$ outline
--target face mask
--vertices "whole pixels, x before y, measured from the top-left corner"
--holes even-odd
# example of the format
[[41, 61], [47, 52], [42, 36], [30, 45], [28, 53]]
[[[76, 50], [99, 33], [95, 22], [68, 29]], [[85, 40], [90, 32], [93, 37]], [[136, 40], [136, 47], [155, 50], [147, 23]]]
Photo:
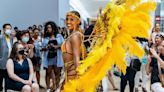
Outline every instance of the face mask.
[[25, 43], [27, 43], [29, 41], [29, 37], [25, 37], [21, 39], [23, 40], [22, 41]]
[[5, 32], [6, 35], [10, 36], [11, 32], [10, 28], [9, 30], [8, 28]]
[[21, 55], [24, 55], [24, 49], [17, 52]]

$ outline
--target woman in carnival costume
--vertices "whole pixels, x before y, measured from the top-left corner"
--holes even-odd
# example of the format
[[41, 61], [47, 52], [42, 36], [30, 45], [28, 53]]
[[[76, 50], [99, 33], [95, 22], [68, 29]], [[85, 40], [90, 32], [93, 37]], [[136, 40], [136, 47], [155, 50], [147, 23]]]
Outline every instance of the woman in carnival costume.
[[[77, 15], [75, 13], [71, 12], [67, 14], [67, 15], [66, 23], [69, 30], [71, 28], [73, 31], [67, 41], [66, 39], [65, 46], [63, 43], [63, 48], [66, 47], [66, 49], [62, 51], [65, 52], [69, 52], [65, 54], [63, 52], [63, 54], [65, 65], [67, 79], [70, 81], [65, 82], [63, 91], [61, 92], [95, 92], [97, 87], [99, 83], [104, 77], [108, 71], [112, 69], [112, 67], [114, 64], [118, 66], [122, 71], [125, 75], [126, 71], [126, 62], [125, 57], [128, 52], [130, 56], [134, 55], [139, 57], [140, 58], [143, 56], [144, 52], [142, 48], [140, 48], [139, 44], [132, 38], [138, 37], [147, 38], [149, 37], [148, 33], [148, 29], [149, 31], [151, 27], [151, 18], [150, 13], [154, 11], [156, 6], [155, 2], [151, 0], [145, 1], [147, 2], [142, 2], [142, 0], [120, 0], [116, 1], [112, 0], [106, 7], [97, 19], [97, 21], [94, 27], [94, 30], [92, 34], [89, 38], [89, 40], [92, 39], [91, 50], [87, 55], [87, 56], [84, 60], [80, 61], [81, 49], [80, 51], [81, 44], [83, 40], [82, 39], [81, 33], [76, 30], [80, 27], [76, 26], [81, 23], [80, 22]], [[70, 21], [74, 21], [76, 20], [74, 27], [68, 22]], [[72, 39], [75, 38], [77, 39]]]

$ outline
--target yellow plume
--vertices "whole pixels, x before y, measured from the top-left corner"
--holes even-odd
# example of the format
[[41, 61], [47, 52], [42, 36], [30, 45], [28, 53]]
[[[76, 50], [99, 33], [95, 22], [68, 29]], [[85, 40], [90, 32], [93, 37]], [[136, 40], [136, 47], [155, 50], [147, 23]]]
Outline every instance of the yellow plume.
[[94, 33], [92, 33], [100, 36], [93, 38], [92, 49], [85, 60], [81, 61], [83, 62], [77, 69], [80, 75], [78, 79], [71, 80], [64, 85], [64, 90], [61, 92], [93, 92], [97, 91], [95, 89], [99, 83], [106, 74], [112, 67], [115, 64], [121, 69], [124, 74], [126, 73], [126, 65], [125, 56], [127, 51], [131, 54], [129, 55], [134, 55], [139, 57], [141, 58], [144, 53], [144, 51], [143, 51], [135, 40], [134, 37], [142, 37], [147, 38], [148, 36], [148, 31], [151, 27], [151, 22], [149, 13], [155, 10], [156, 4], [155, 2], [150, 1], [142, 3], [141, 0], [119, 0], [116, 3], [113, 1], [107, 5], [103, 12], [98, 18], [94, 28]]

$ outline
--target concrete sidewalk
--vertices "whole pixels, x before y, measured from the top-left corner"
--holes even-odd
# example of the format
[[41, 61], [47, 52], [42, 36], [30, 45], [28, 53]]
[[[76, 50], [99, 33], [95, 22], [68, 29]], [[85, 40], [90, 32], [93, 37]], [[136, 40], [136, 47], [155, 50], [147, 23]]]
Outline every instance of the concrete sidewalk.
[[[110, 85], [109, 81], [107, 77], [105, 77], [102, 82], [103, 82], [103, 92], [121, 92], [119, 91], [113, 91], [112, 88], [111, 83]], [[45, 79], [45, 70], [42, 70], [41, 73], [41, 85], [46, 88]], [[114, 81], [116, 85], [117, 88], [120, 89], [120, 78], [113, 75]], [[148, 92], [152, 92], [150, 90], [150, 81], [148, 81], [147, 84], [144, 85], [147, 85]], [[129, 92], [129, 87], [127, 84], [125, 92]], [[41, 89], [40, 92], [46, 92], [46, 89]], [[142, 92], [142, 90], [143, 89], [139, 88], [139, 92]]]

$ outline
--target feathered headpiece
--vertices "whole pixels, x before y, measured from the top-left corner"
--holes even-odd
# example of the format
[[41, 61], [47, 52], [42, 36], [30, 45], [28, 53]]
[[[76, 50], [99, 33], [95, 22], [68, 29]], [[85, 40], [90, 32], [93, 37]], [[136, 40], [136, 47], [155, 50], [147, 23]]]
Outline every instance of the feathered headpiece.
[[[78, 79], [71, 80], [64, 85], [64, 90], [61, 92], [94, 92], [96, 87], [106, 74], [112, 67], [115, 64], [121, 69], [124, 74], [126, 73], [126, 62], [125, 60], [126, 52], [130, 53], [131, 56], [132, 54], [141, 58], [144, 53], [144, 52], [133, 38], [136, 37], [148, 38], [148, 31], [150, 30], [151, 26], [151, 17], [149, 14], [155, 10], [156, 4], [155, 2], [149, 0], [146, 2], [141, 2], [141, 0], [118, 0], [117, 2], [111, 1], [107, 6], [100, 16], [99, 16], [95, 25], [93, 33], [91, 36], [93, 41], [92, 42], [92, 48], [86, 59], [82, 61], [83, 63], [78, 67], [77, 71], [78, 71], [80, 75]], [[92, 36], [95, 35], [97, 36]]]

